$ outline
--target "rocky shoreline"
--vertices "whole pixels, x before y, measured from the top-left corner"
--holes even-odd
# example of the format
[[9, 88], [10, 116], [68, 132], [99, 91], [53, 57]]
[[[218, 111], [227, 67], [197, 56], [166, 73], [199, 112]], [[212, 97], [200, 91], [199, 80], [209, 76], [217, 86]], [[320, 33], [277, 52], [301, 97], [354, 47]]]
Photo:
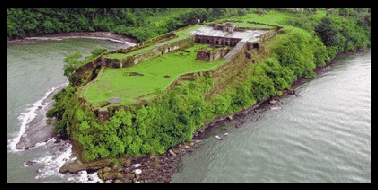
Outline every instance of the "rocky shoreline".
[[65, 164], [59, 169], [59, 173], [77, 173], [84, 170], [88, 173], [92, 173], [97, 172], [98, 177], [104, 182], [117, 183], [170, 183], [172, 174], [177, 172], [179, 163], [181, 162], [181, 157], [183, 154], [187, 154], [193, 151], [207, 134], [223, 124], [247, 115], [256, 110], [261, 104], [269, 104], [270, 97], [237, 114], [232, 114], [225, 116], [219, 116], [213, 121], [204, 125], [203, 127], [196, 131], [191, 142], [186, 142], [178, 144], [173, 147], [168, 149], [164, 154], [156, 156], [148, 155], [140, 157], [132, 156], [127, 156], [114, 159], [108, 158], [90, 162], [84, 164], [82, 160], [80, 160], [79, 151], [75, 150], [74, 149], [72, 157], [78, 157], [74, 162]]

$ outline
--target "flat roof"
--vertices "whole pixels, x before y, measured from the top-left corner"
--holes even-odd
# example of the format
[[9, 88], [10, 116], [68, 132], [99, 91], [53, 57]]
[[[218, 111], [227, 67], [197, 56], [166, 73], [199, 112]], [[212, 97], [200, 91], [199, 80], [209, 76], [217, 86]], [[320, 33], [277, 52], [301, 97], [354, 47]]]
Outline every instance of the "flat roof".
[[221, 30], [214, 30], [213, 27], [209, 26], [204, 26], [197, 29], [190, 31], [190, 33], [194, 35], [196, 34], [201, 35], [216, 36], [220, 37], [237, 38], [241, 39], [241, 42], [255, 42], [259, 40], [260, 39], [256, 37], [260, 35], [261, 34], [263, 34], [269, 31], [265, 30], [247, 30], [244, 32], [234, 31], [231, 33], [226, 33]]

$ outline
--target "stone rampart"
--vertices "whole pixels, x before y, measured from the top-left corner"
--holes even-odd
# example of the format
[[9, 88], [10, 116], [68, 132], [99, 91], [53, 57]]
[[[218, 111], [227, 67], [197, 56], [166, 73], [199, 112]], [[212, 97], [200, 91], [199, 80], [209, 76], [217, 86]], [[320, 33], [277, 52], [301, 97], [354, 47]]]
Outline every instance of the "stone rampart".
[[259, 39], [260, 45], [260, 46], [262, 45], [267, 41], [271, 39], [276, 36], [276, 32], [275, 30], [271, 30], [267, 32], [258, 36], [261, 38]]
[[129, 67], [133, 66], [141, 62], [156, 58], [157, 57], [163, 54], [181, 49], [188, 47], [193, 41], [193, 36], [190, 36], [190, 37], [174, 42], [161, 45], [154, 48], [150, 50], [146, 51], [130, 56], [128, 56], [122, 59], [120, 64], [122, 68]]
[[196, 34], [195, 37], [195, 42], [198, 43], [216, 44], [218, 44], [234, 46], [239, 42], [242, 40], [239, 38], [234, 38], [226, 37], [216, 36], [202, 35]]

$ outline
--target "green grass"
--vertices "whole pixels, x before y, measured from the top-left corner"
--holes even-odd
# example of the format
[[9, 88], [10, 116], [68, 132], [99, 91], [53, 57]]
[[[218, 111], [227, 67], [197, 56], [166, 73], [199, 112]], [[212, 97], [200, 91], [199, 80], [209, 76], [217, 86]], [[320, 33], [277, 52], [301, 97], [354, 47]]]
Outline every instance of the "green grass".
[[[208, 46], [207, 44], [196, 44], [192, 47], [186, 50], [191, 52], [179, 51], [162, 55], [155, 59], [149, 60], [132, 67], [119, 69], [109, 68], [105, 68], [102, 73], [100, 72], [98, 76], [94, 81], [79, 89], [79, 94], [84, 97], [95, 107], [100, 106], [105, 103], [109, 98], [116, 97], [122, 98], [120, 104], [129, 104], [136, 103], [138, 97], [146, 95], [143, 99], [149, 99], [154, 97], [156, 93], [160, 93], [169, 86], [172, 82], [183, 74], [214, 69], [225, 63], [223, 60], [218, 60], [213, 62], [195, 61], [197, 48]], [[132, 72], [136, 72], [145, 76], [128, 76]], [[164, 78], [167, 74], [171, 78]]]
[[273, 27], [268, 25], [252, 24], [248, 23], [244, 22], [246, 23], [242, 22], [244, 23], [234, 23], [235, 26], [238, 27], [252, 28], [263, 29], [269, 29]]
[[[272, 10], [264, 13], [264, 15], [256, 14], [255, 13], [242, 16], [236, 16], [220, 20], [237, 20], [242, 22], [238, 22], [232, 23], [236, 25], [234, 26], [240, 27], [261, 28], [271, 28], [271, 26], [267, 26], [270, 25], [285, 25], [286, 19], [289, 17], [296, 17], [299, 15], [297, 14], [285, 12], [280, 12]], [[267, 25], [263, 25], [253, 24], [247, 23], [251, 21], [252, 21], [260, 23], [267, 24]], [[220, 21], [215, 21], [211, 23], [215, 23]]]
[[122, 59], [128, 55], [124, 53], [112, 53], [114, 54], [109, 54], [106, 56], [107, 58], [118, 59]]
[[169, 43], [178, 41], [188, 37], [192, 35], [191, 33], [190, 35], [190, 31], [195, 30], [201, 27], [203, 27], [203, 25], [194, 25], [192, 26], [182, 30], [177, 31], [173, 32], [179, 36], [168, 41], [167, 42]]

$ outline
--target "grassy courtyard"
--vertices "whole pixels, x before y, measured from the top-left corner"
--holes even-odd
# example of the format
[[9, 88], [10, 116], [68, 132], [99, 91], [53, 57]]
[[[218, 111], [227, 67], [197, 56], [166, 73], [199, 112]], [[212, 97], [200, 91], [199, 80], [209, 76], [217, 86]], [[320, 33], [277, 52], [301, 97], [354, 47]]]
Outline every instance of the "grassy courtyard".
[[178, 51], [162, 55], [157, 58], [146, 61], [132, 67], [119, 69], [109, 68], [105, 68], [100, 72], [95, 80], [85, 86], [80, 88], [79, 91], [80, 96], [84, 97], [95, 107], [101, 106], [106, 104], [108, 99], [115, 97], [121, 98], [120, 104], [132, 104], [138, 102], [138, 97], [144, 99], [144, 100], [152, 98], [166, 88], [176, 79], [182, 75], [188, 73], [213, 69], [217, 68], [225, 62], [221, 59], [213, 62], [195, 61], [197, 53], [196, 51], [198, 48], [210, 46], [207, 44], [195, 44], [194, 46], [189, 48], [184, 51]]
[[[150, 50], [161, 44], [162, 43], [159, 43], [157, 44], [151, 45], [138, 50], [132, 51], [125, 54], [126, 53], [117, 53], [109, 54], [105, 57], [110, 58], [121, 59], [125, 57], [130, 56], [146, 51]], [[170, 43], [178, 41], [188, 37], [192, 35], [189, 32], [196, 29], [200, 27], [202, 27], [202, 25], [194, 25], [192, 26], [182, 30], [175, 31], [174, 33], [178, 35], [178, 37], [174, 38], [164, 42], [163, 43]]]

